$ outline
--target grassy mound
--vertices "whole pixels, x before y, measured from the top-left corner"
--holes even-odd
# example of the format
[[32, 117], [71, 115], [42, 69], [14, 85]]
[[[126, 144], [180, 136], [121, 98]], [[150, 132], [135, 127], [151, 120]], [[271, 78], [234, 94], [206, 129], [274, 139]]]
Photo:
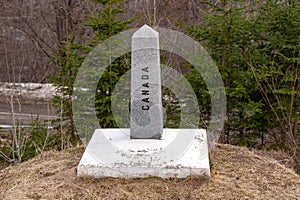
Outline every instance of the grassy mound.
[[191, 177], [184, 179], [169, 179], [165, 180], [158, 178], [134, 179], [96, 179], [76, 176], [76, 167], [84, 151], [83, 147], [74, 148], [61, 152], [48, 152], [43, 155], [18, 165], [9, 167], [0, 171], [0, 199], [109, 199], [187, 199], [300, 199], [300, 177], [290, 169], [281, 164], [272, 158], [257, 154], [247, 148], [237, 147], [229, 145], [217, 145], [210, 155], [211, 171], [211, 178], [205, 178]]

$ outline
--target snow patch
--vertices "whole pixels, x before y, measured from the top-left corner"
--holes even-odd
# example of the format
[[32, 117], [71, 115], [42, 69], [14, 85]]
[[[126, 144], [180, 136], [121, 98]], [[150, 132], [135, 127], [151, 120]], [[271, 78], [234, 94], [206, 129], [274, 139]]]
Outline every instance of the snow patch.
[[19, 97], [29, 99], [41, 100], [50, 101], [55, 96], [57, 89], [55, 88], [57, 87], [52, 84], [31, 83], [16, 83], [0, 82], [0, 96], [9, 97], [13, 96], [14, 97]]

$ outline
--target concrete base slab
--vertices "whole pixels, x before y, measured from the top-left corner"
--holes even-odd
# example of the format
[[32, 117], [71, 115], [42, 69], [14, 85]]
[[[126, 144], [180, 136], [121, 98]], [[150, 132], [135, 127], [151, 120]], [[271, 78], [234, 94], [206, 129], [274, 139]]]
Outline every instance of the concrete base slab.
[[184, 178], [190, 175], [203, 176], [210, 176], [210, 171], [208, 153], [208, 147], [207, 143], [206, 130], [202, 129], [163, 129], [162, 140], [150, 139], [130, 139], [130, 129], [96, 129], [81, 159], [77, 169], [77, 176], [87, 175], [96, 178], [110, 177], [123, 178], [159, 177], [164, 178]]

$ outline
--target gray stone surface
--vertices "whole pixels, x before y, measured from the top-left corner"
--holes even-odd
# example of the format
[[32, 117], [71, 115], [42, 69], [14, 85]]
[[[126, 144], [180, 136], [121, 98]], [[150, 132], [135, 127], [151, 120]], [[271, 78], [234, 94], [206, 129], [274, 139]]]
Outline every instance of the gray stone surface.
[[135, 32], [132, 37], [131, 75], [131, 109], [130, 126], [131, 130], [130, 135], [130, 139], [160, 139], [163, 131], [163, 113], [162, 106], [161, 83], [160, 55], [159, 52], [159, 36], [157, 32], [147, 25], [145, 25]]

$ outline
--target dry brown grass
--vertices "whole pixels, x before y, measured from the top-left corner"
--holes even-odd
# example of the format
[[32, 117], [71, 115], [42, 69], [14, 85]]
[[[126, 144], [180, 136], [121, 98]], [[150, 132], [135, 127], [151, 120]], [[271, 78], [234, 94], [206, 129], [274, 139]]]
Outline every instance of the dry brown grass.
[[300, 199], [300, 177], [291, 170], [280, 164], [274, 159], [256, 154], [246, 148], [237, 147], [229, 145], [217, 145], [215, 149], [211, 152], [211, 177], [207, 179], [192, 177], [185, 179], [169, 179], [165, 180], [158, 178], [134, 179], [96, 179], [85, 177], [76, 177], [76, 167], [84, 150], [82, 147], [72, 149], [62, 152], [49, 152], [21, 164], [3, 169], [0, 173], [0, 199], [109, 199], [177, 199], [262, 199], [266, 200], [273, 199]]

